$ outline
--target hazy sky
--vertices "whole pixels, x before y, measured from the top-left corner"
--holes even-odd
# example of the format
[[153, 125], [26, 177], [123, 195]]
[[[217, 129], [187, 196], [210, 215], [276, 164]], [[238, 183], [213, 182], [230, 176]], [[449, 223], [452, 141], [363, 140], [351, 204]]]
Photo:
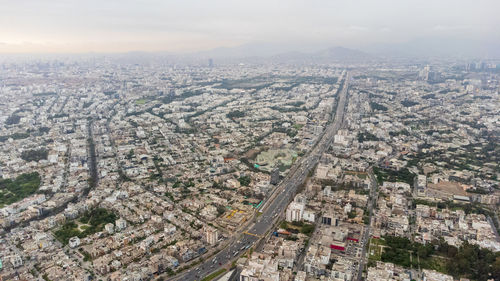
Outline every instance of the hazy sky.
[[148, 51], [193, 51], [225, 46], [233, 46], [254, 42], [270, 42], [289, 43], [306, 42], [354, 47], [366, 44], [403, 42], [418, 38], [445, 36], [457, 38], [500, 40], [500, 0], [341, 0], [278, 0], [249, 0], [245, 1], [233, 0], [148, 0], [142, 1], [120, 0], [0, 0], [0, 53], [45, 52], [55, 53], [96, 52], [119, 52], [139, 50]]

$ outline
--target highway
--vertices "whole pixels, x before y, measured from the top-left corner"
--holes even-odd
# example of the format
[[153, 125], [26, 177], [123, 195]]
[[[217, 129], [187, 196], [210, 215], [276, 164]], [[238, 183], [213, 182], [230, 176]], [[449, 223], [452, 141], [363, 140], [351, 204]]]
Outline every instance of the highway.
[[199, 280], [220, 268], [229, 264], [257, 242], [261, 238], [266, 236], [280, 217], [288, 204], [294, 197], [298, 189], [304, 182], [308, 175], [314, 168], [323, 154], [332, 142], [335, 135], [342, 125], [350, 75], [346, 72], [344, 75], [344, 80], [342, 88], [340, 91], [334, 121], [327, 126], [321, 138], [313, 149], [297, 163], [281, 183], [277, 186], [276, 190], [262, 209], [262, 215], [241, 234], [235, 234], [235, 237], [229, 242], [228, 246], [215, 255], [187, 271], [171, 278], [170, 280]]
[[363, 272], [364, 266], [366, 262], [367, 251], [367, 247], [369, 243], [371, 235], [371, 225], [373, 214], [373, 209], [376, 204], [378, 197], [377, 193], [378, 191], [378, 185], [375, 176], [374, 177], [372, 166], [369, 170], [369, 175], [371, 183], [370, 195], [370, 199], [368, 203], [369, 221], [368, 226], [365, 228], [362, 239], [361, 238], [362, 248], [361, 259], [359, 264], [357, 281], [361, 281]]

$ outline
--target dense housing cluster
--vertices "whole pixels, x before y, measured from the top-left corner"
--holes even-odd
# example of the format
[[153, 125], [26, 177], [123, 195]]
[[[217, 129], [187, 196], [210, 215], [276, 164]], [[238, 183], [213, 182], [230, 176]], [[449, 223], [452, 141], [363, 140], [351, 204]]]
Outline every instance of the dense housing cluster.
[[[226, 274], [242, 281], [371, 280], [451, 280], [462, 278], [481, 280], [500, 279], [499, 192], [499, 70], [491, 64], [480, 64], [472, 71], [470, 65], [441, 62], [426, 66], [417, 63], [373, 65], [312, 65], [259, 64], [198, 67], [83, 60], [11, 63], [0, 65], [0, 247], [0, 280], [102, 280], [201, 279], [208, 272], [207, 280]], [[269, 223], [261, 234], [253, 225], [268, 219]], [[271, 209], [275, 200], [281, 200], [282, 208]], [[239, 248], [225, 255], [230, 244]], [[288, 189], [290, 181], [300, 188]]]

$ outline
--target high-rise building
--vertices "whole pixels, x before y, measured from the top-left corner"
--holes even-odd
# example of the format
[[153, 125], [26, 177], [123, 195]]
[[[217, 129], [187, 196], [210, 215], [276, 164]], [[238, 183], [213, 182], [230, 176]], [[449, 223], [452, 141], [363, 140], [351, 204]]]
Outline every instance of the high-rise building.
[[430, 66], [428, 65], [424, 67], [419, 73], [419, 77], [423, 80], [427, 81], [429, 78]]
[[425, 196], [426, 192], [427, 184], [427, 177], [424, 175], [418, 175], [416, 183], [416, 192], [418, 196]]
[[286, 220], [290, 222], [297, 221], [301, 221], [303, 217], [304, 209], [305, 208], [304, 204], [299, 203], [294, 201], [295, 202], [290, 203], [286, 211]]
[[207, 244], [213, 245], [217, 243], [218, 239], [218, 232], [216, 229], [208, 228], [208, 226], [205, 230], [205, 242], [209, 243]]

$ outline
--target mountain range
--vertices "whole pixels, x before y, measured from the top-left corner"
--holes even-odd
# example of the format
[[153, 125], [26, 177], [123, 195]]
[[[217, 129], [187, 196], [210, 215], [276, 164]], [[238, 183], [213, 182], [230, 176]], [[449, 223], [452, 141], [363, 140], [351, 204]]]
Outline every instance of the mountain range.
[[364, 62], [391, 59], [412, 58], [424, 59], [431, 58], [474, 59], [500, 59], [500, 42], [492, 41], [481, 41], [446, 38], [421, 38], [406, 42], [364, 45], [359, 48], [348, 48], [339, 46], [329, 47], [309, 45], [291, 44], [254, 43], [231, 47], [226, 47], [181, 55], [185, 59], [197, 59], [206, 60], [210, 58], [220, 63], [240, 61], [241, 62], [259, 62], [263, 61], [299, 63]]
[[422, 38], [407, 42], [399, 43], [372, 44], [354, 48], [349, 48], [338, 46], [328, 47], [325, 43], [317, 45], [304, 43], [300, 44], [268, 43], [263, 42], [246, 44], [233, 47], [221, 47], [209, 50], [187, 53], [159, 52], [144, 52], [140, 51], [115, 54], [109, 54], [89, 53], [80, 55], [84, 57], [106, 57], [114, 61], [132, 64], [143, 63], [186, 64], [193, 65], [208, 65], [209, 58], [213, 60], [216, 65], [240, 63], [290, 63], [303, 64], [344, 63], [363, 63], [381, 61], [387, 61], [393, 59], [405, 60], [410, 59], [417, 59], [448, 58], [463, 61], [481, 59], [500, 59], [500, 44], [495, 41], [489, 42], [469, 40], [458, 40], [438, 38]]

